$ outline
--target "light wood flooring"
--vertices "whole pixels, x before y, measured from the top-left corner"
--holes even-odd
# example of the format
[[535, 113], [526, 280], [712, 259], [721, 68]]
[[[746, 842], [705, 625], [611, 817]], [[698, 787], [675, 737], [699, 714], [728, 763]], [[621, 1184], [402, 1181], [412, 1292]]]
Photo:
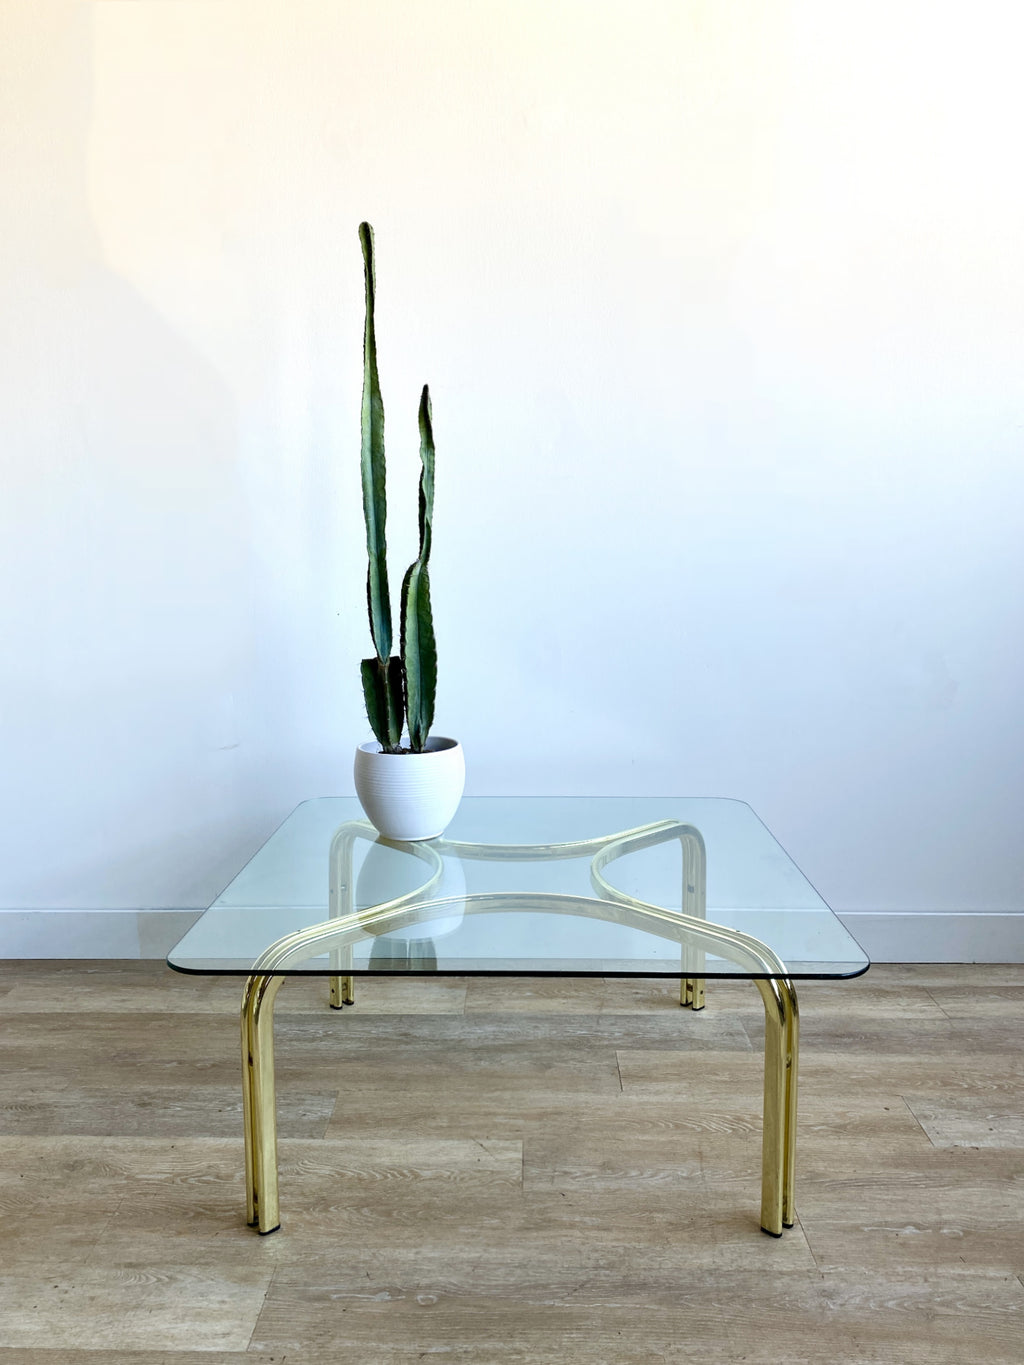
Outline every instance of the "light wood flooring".
[[859, 981], [803, 985], [797, 1227], [777, 1241], [758, 1231], [762, 1007], [752, 984], [710, 982], [705, 1012], [682, 1011], [670, 982], [358, 981], [356, 1008], [330, 1012], [324, 982], [287, 982], [277, 1000], [283, 1231], [262, 1239], [244, 1225], [237, 1016], [240, 981], [176, 976], [157, 962], [0, 964], [0, 1365], [375, 1365], [436, 1360], [473, 1365], [657, 1365], [661, 1362], [1024, 1363], [1024, 967], [877, 967]]

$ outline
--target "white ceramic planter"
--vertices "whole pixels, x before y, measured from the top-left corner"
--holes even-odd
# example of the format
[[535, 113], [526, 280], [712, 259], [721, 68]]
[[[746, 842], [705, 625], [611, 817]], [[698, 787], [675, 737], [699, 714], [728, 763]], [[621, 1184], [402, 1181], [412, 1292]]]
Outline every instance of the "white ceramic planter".
[[356, 793], [369, 820], [385, 838], [401, 841], [417, 841], [438, 837], [455, 814], [462, 796], [465, 780], [464, 752], [457, 741], [440, 736], [431, 736], [423, 753], [385, 754], [376, 740], [361, 744], [356, 750], [354, 768]]

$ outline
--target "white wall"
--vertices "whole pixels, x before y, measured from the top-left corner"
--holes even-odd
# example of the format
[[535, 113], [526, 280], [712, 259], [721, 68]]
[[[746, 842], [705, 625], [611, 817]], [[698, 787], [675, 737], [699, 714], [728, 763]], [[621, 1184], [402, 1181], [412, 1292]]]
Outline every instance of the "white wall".
[[356, 666], [367, 645], [358, 467], [362, 300], [358, 221], [375, 223], [396, 573], [413, 557], [418, 386], [431, 383], [439, 455], [433, 590], [441, 656], [438, 728], [464, 740], [472, 793], [605, 791], [739, 795], [749, 800], [840, 911], [1022, 911], [1021, 537], [1024, 186], [1018, 168], [1024, 100], [1016, 70], [1024, 23], [1009, 3], [603, 0], [152, 0], [135, 4], [0, 0], [0, 402], [2, 406], [3, 792], [0, 904], [12, 908], [201, 906], [299, 798], [351, 791], [350, 751], [365, 736]]

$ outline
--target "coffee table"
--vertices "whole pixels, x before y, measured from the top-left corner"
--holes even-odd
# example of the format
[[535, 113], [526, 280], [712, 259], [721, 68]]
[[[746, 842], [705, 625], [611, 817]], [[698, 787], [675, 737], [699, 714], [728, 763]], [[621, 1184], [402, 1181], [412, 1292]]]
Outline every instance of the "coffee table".
[[328, 977], [332, 1008], [355, 1005], [355, 982], [362, 976], [397, 974], [541, 977], [668, 977], [680, 979], [680, 1005], [702, 1010], [708, 978], [753, 979], [766, 1007], [761, 1228], [776, 1237], [794, 1223], [798, 1047], [797, 980], [854, 977], [868, 970], [869, 959], [747, 804], [730, 799], [466, 797], [443, 837], [422, 843], [385, 842], [365, 819], [355, 798], [322, 798], [300, 804], [168, 955], [169, 965], [180, 972], [245, 976], [241, 1013], [247, 1221], [265, 1235], [280, 1227], [273, 1038], [273, 1001], [287, 976]]

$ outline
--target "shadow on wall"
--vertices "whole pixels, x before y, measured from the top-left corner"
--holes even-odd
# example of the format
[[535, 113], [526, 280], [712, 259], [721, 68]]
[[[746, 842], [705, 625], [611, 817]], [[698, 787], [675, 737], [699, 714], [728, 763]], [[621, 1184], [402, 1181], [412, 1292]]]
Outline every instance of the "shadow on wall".
[[236, 422], [231, 395], [217, 373], [104, 260], [89, 204], [88, 160], [93, 51], [90, 6], [17, 2], [4, 7], [0, 65], [0, 230], [4, 243], [0, 277], [0, 382], [5, 464], [0, 588], [7, 627], [0, 685], [5, 781], [0, 822], [11, 842], [3, 857], [0, 906], [137, 906], [143, 893], [150, 904], [182, 905], [194, 900], [180, 831], [202, 829], [211, 845], [246, 784], [237, 703], [251, 652], [247, 519], [238, 473]]

